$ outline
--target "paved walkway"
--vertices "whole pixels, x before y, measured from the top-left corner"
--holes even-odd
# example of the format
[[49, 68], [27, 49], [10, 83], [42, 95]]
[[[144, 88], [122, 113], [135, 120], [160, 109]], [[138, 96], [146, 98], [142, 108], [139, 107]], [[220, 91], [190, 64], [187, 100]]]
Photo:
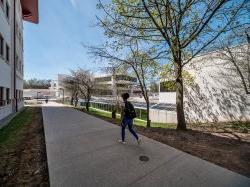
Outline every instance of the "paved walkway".
[[[111, 187], [129, 186], [138, 187], [186, 186], [223, 186], [227, 187], [232, 186], [250, 186], [250, 179], [200, 159], [148, 138], [142, 136], [142, 145], [138, 146], [131, 135], [127, 134], [127, 145], [123, 145], [118, 143], [120, 128], [116, 126], [73, 109], [57, 104], [51, 103], [43, 107], [43, 116], [45, 131], [49, 172], [51, 186], [65, 186], [74, 187], [72, 186], [96, 187], [100, 186]], [[143, 162], [138, 159], [142, 155], [146, 155], [151, 159], [147, 162]]]

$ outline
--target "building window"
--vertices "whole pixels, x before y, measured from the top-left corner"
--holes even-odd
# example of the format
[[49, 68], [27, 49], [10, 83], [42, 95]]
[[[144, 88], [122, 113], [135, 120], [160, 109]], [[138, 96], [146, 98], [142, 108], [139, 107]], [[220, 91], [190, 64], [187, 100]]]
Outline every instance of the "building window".
[[7, 104], [10, 104], [11, 103], [10, 96], [10, 89], [8, 88], [6, 88], [6, 96]]
[[17, 54], [15, 58], [16, 68], [15, 66], [16, 70], [17, 71], [18, 71], [18, 67], [19, 65], [18, 66], [19, 63]]
[[0, 0], [0, 7], [1, 5], [3, 9], [4, 0]]
[[10, 52], [9, 51], [10, 49], [8, 45], [6, 43], [6, 61], [9, 62], [10, 58], [9, 60], [10, 57], [10, 53], [9, 55]]
[[16, 90], [16, 98], [17, 102], [19, 98], [19, 92], [20, 91]]
[[0, 56], [2, 56], [3, 58], [4, 52], [4, 40], [1, 34], [0, 35]]
[[9, 20], [9, 12], [10, 14], [9, 10], [9, 6], [6, 0], [6, 15]]
[[4, 88], [2, 87], [0, 87], [0, 106], [4, 106], [5, 105], [4, 96]]

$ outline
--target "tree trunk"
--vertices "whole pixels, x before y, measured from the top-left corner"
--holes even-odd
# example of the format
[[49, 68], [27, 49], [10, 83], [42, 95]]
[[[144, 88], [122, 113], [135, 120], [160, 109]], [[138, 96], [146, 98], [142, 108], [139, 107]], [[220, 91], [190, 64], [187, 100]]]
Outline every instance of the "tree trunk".
[[186, 124], [184, 112], [183, 95], [184, 97], [183, 91], [183, 87], [182, 70], [181, 63], [175, 63], [176, 67], [176, 101], [177, 119], [177, 130], [186, 130]]
[[146, 100], [147, 114], [147, 127], [150, 127], [151, 125], [150, 115], [149, 110], [149, 102], [150, 101]]
[[113, 109], [112, 112], [112, 118], [115, 119], [116, 119], [116, 109]]
[[76, 92], [75, 97], [75, 107], [77, 107], [78, 103], [78, 92]]
[[86, 110], [89, 111], [89, 101], [87, 99], [86, 106]]

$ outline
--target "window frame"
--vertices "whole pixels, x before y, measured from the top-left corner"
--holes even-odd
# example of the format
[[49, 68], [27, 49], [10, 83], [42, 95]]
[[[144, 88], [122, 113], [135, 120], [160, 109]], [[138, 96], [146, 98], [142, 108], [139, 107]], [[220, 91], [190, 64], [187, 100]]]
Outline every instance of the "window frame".
[[5, 6], [5, 14], [9, 22], [10, 18], [10, 6], [8, 2], [9, 1], [6, 1]]
[[5, 56], [7, 57], [5, 58], [7, 63], [11, 62], [10, 61], [10, 48], [8, 44], [6, 43], [5, 47], [6, 51], [6, 55]]
[[5, 106], [4, 93], [4, 87], [0, 87], [0, 107], [1, 107]]
[[4, 39], [1, 33], [0, 34], [0, 57], [4, 58]]
[[10, 104], [11, 103], [10, 94], [10, 88], [6, 88], [6, 98], [7, 104]]
[[4, 0], [0, 0], [0, 8], [1, 6], [4, 11]]

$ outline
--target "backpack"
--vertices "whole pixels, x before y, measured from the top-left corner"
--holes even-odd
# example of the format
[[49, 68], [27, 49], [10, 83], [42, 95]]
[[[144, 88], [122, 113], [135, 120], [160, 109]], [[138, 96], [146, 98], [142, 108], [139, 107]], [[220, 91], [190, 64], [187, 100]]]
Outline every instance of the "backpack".
[[130, 117], [128, 118], [132, 119], [136, 118], [136, 112], [133, 106], [130, 102], [126, 102], [125, 107], [125, 116]]

